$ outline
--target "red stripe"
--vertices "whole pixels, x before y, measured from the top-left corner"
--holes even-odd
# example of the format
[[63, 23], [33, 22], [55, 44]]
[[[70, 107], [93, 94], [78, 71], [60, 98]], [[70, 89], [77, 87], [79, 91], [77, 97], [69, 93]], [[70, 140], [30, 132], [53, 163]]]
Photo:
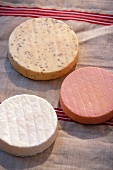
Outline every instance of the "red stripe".
[[0, 15], [3, 16], [14, 16], [31, 17], [40, 17], [44, 16], [53, 18], [57, 19], [66, 20], [72, 20], [83, 21], [92, 23], [96, 24], [109, 25], [113, 24], [113, 16], [111, 15], [104, 15], [104, 16], [100, 14], [97, 15], [97, 14], [82, 12], [72, 11], [74, 12], [70, 11], [66, 11], [56, 10], [47, 9], [33, 8], [15, 7], [17, 8], [13, 7], [0, 6]]
[[57, 113], [58, 118], [59, 117], [66, 118], [71, 119], [65, 115], [62, 115]]
[[[111, 25], [111, 24], [107, 22], [95, 21], [88, 19], [90, 20], [86, 19], [78, 18], [73, 17], [75, 18], [67, 17], [53, 16], [50, 17], [52, 18], [62, 20], [71, 20], [82, 21], [91, 23], [95, 24], [99, 24], [108, 26]], [[42, 15], [35, 15], [23, 14], [19, 14], [5, 13], [0, 13], [0, 16], [14, 16], [27, 17], [38, 18], [44, 16]], [[45, 16], [48, 17], [50, 16]]]
[[[65, 17], [55, 16], [51, 16], [51, 18], [62, 20], [74, 20], [87, 22], [95, 24], [107, 25], [105, 26], [112, 25], [110, 23], [101, 21], [96, 21], [89, 19], [77, 18], [73, 17], [75, 18], [69, 17]], [[14, 16], [27, 17], [38, 18], [43, 16], [44, 15], [39, 15], [25, 14], [20, 14], [6, 13], [1, 13], [0, 11], [0, 16]], [[50, 15], [46, 16], [46, 17], [50, 17], [48, 16]]]
[[35, 10], [27, 9], [28, 10], [24, 9], [12, 8], [13, 9], [2, 8], [4, 7], [1, 8], [0, 6], [0, 9], [3, 13], [3, 11], [12, 12], [10, 11], [15, 12], [13, 11], [18, 12], [20, 12], [21, 14], [21, 12], [34, 13], [36, 14], [37, 12], [40, 13], [49, 13], [57, 15], [61, 14], [59, 15], [63, 15], [67, 16], [65, 15], [76, 16], [74, 15], [78, 16], [82, 16], [96, 18], [98, 17], [98, 19], [101, 18], [102, 19], [113, 20], [113, 16], [109, 16], [108, 14], [108, 16], [104, 16], [100, 14], [99, 15], [95, 14], [97, 15], [90, 13], [89, 14], [77, 12], [76, 11], [72, 13], [64, 11], [59, 11], [61, 12], [53, 10], [39, 9]]
[[64, 112], [60, 110], [56, 110], [56, 112], [60, 114], [64, 114]]
[[60, 108], [53, 108], [56, 110], [62, 111], [62, 112], [64, 111]]
[[65, 13], [69, 14], [73, 14], [77, 13], [75, 14], [87, 15], [91, 15], [95, 16], [106, 17], [113, 18], [113, 15], [109, 14], [102, 14], [98, 13], [84, 12], [72, 10], [64, 10], [50, 9], [46, 9], [34, 7], [35, 8], [31, 7], [33, 8], [23, 7], [17, 7], [5, 6], [1, 6], [0, 4], [0, 9], [15, 10], [19, 10], [34, 11], [40, 11], [44, 12], [45, 11], [49, 11], [55, 13], [63, 13], [67, 14]]

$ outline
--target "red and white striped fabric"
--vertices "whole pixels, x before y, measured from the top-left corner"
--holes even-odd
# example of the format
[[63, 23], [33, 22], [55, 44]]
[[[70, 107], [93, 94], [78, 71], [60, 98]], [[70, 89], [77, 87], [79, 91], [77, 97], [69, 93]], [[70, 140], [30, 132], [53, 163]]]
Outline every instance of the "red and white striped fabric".
[[[0, 16], [11, 16], [32, 17], [36, 17], [34, 18], [43, 17], [50, 17], [55, 19], [64, 20], [73, 20], [87, 22], [95, 24], [99, 24], [103, 25], [108, 26], [113, 24], [113, 15], [106, 14], [102, 14], [89, 12], [83, 12], [71, 10], [64, 10], [48, 9], [36, 8], [20, 7], [2, 6], [0, 6]], [[57, 112], [58, 120], [59, 120], [71, 122], [75, 122], [69, 118], [69, 117], [64, 114], [63, 110], [59, 108], [55, 108], [56, 114]], [[113, 126], [113, 119], [102, 124], [109, 125]]]
[[0, 16], [13, 16], [30, 17], [36, 17], [34, 18], [43, 17], [49, 17], [61, 20], [73, 20], [87, 22], [95, 24], [108, 25], [112, 25], [113, 23], [113, 15], [105, 14], [94, 13], [86, 12], [82, 12], [71, 10], [65, 10], [47, 9], [36, 8], [20, 7], [2, 6], [0, 6]]

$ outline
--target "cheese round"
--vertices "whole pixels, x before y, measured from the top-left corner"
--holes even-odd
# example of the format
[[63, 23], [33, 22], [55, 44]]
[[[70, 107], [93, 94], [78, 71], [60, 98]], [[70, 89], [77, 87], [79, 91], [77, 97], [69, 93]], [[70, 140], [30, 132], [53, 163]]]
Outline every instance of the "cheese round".
[[0, 149], [1, 149], [8, 153], [18, 156], [29, 156], [37, 154], [42, 152], [50, 146], [55, 140], [57, 136], [57, 125], [58, 123], [56, 114], [53, 107], [49, 104], [46, 100], [36, 96], [32, 95], [22, 94], [24, 95], [18, 95], [7, 99], [1, 103], [0, 108]]
[[9, 59], [14, 69], [24, 76], [35, 80], [46, 80], [59, 78], [69, 72], [73, 67], [77, 61], [78, 47], [78, 41], [75, 33], [74, 32], [68, 25], [61, 21], [49, 18], [34, 18], [36, 19], [31, 19], [21, 24], [14, 30], [10, 36], [9, 41]]
[[66, 115], [72, 119], [80, 123], [87, 124], [98, 124], [106, 121], [112, 118], [113, 116], [113, 74], [103, 69], [95, 67], [86, 67], [79, 69], [69, 74], [63, 82], [61, 88], [60, 100], [61, 106]]

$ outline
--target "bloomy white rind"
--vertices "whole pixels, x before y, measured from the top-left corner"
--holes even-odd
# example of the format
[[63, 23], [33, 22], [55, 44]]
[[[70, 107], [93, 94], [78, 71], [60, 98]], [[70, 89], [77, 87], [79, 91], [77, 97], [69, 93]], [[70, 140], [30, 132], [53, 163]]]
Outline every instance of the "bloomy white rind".
[[[52, 120], [54, 125], [52, 131], [51, 131], [49, 136], [47, 137], [46, 135], [46, 139], [43, 140], [43, 142], [39, 142], [39, 140], [37, 144], [32, 144], [30, 145], [26, 143], [26, 146], [21, 146], [21, 142], [19, 143], [13, 143], [13, 146], [10, 140], [8, 142], [7, 134], [8, 132], [5, 133], [6, 136], [5, 136], [7, 140], [4, 140], [4, 138], [2, 132], [6, 132], [1, 130], [3, 126], [6, 127], [3, 125], [2, 127], [2, 123], [5, 121], [2, 121], [2, 117], [3, 115], [1, 112], [0, 117], [1, 124], [0, 139], [0, 149], [1, 149], [6, 152], [13, 155], [18, 156], [30, 156], [35, 155], [42, 152], [50, 146], [55, 140], [57, 136], [58, 126], [58, 122], [56, 113], [54, 109], [46, 100], [36, 96], [32, 95], [22, 94], [24, 95], [17, 95], [3, 101], [1, 105], [0, 106], [2, 108], [4, 108], [5, 104], [3, 103], [8, 103], [12, 102], [13, 99], [18, 99], [19, 101], [19, 97], [30, 97], [38, 100], [45, 103], [46, 107], [50, 108], [50, 113], [47, 114], [52, 114]], [[29, 131], [30, 134], [33, 131]], [[30, 121], [32, 121], [31, 119]], [[3, 112], [3, 109], [2, 110]], [[49, 121], [48, 122], [49, 124]], [[8, 123], [9, 125], [9, 122]]]
[[54, 134], [52, 135], [50, 139], [47, 139], [49, 140], [39, 145], [32, 147], [34, 146], [30, 147], [19, 147], [10, 145], [4, 141], [0, 139], [0, 149], [6, 152], [7, 153], [11, 154], [11, 155], [23, 157], [28, 156], [32, 156], [38, 154], [38, 153], [42, 153], [43, 151], [47, 149], [53, 144], [56, 139], [58, 131], [58, 127], [57, 127]]

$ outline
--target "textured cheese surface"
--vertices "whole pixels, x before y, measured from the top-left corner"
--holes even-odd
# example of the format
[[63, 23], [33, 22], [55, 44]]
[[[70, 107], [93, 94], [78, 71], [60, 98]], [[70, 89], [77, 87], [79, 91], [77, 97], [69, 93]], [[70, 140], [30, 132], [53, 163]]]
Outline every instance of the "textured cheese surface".
[[54, 141], [57, 135], [57, 117], [55, 112], [52, 106], [45, 100], [36, 96], [23, 94], [24, 95], [18, 95], [5, 100], [0, 106], [0, 148], [5, 151], [11, 154], [19, 156], [27, 156], [34, 155], [43, 151], [49, 147]]
[[61, 88], [61, 92], [60, 101], [62, 108], [67, 115], [72, 119], [80, 123], [87, 124], [98, 124], [106, 121], [112, 118], [113, 116], [113, 74], [111, 73], [106, 70], [96, 67], [85, 67], [75, 71], [68, 75], [62, 84]]
[[10, 36], [9, 41], [9, 59], [11, 63], [15, 70], [26, 77], [37, 80], [43, 80], [54, 79], [62, 76], [69, 72], [75, 64], [77, 60], [78, 48], [78, 41], [76, 35], [72, 29], [67, 25], [64, 22], [57, 20], [49, 18], [34, 18], [36, 19], [31, 19], [21, 24], [14, 30]]

